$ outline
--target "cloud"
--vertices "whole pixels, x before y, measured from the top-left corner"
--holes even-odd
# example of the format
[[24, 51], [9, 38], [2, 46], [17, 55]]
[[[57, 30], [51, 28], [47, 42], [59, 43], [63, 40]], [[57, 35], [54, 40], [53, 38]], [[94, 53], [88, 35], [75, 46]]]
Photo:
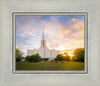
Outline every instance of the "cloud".
[[37, 49], [39, 48], [41, 43], [39, 42], [41, 42], [42, 32], [43, 25], [44, 25], [45, 37], [47, 43], [46, 43], [49, 48], [53, 48], [56, 49], [62, 45], [64, 45], [62, 46], [68, 50], [72, 50], [79, 47], [84, 47], [84, 22], [79, 19], [75, 18], [72, 18], [68, 21], [64, 22], [64, 24], [59, 20], [57, 19], [59, 18], [54, 17], [50, 17], [50, 19], [46, 20], [41, 17], [43, 16], [35, 16], [37, 17], [33, 16], [29, 17], [23, 16], [24, 17], [18, 16], [20, 17], [16, 17], [16, 30], [17, 34], [15, 34], [21, 38], [18, 38], [17, 42], [20, 42], [20, 44], [17, 43], [17, 47], [18, 47], [25, 50], [30, 49], [37, 48]]
[[23, 46], [25, 44], [18, 42], [16, 42], [16, 45], [19, 46]]
[[59, 44], [53, 44], [48, 47], [54, 49], [60, 46], [59, 45]]
[[[65, 27], [59, 24], [57, 24], [57, 28], [59, 25], [59, 29], [57, 30], [56, 30], [55, 34], [49, 35], [50, 42], [51, 40], [52, 42], [52, 46], [49, 47], [53, 47], [55, 49], [56, 48], [61, 46], [62, 45], [65, 47], [62, 47], [70, 51], [71, 50], [73, 50], [79, 47], [84, 47], [84, 22], [80, 21], [82, 20], [77, 19], [73, 18], [75, 19], [71, 19], [68, 24], [69, 25], [65, 25], [68, 27]], [[57, 43], [57, 47], [56, 47], [55, 43]]]
[[25, 38], [27, 36], [24, 34], [19, 34], [20, 38]]

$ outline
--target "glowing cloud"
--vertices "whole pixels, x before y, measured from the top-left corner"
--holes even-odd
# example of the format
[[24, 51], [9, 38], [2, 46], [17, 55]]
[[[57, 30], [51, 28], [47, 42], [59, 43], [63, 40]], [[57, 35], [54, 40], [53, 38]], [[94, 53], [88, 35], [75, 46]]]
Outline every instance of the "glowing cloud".
[[25, 54], [26, 55], [27, 48], [28, 49], [39, 48], [41, 40], [42, 34], [42, 29], [44, 24], [45, 34], [45, 38], [47, 43], [46, 43], [48, 47], [49, 48], [59, 50], [63, 50], [61, 51], [66, 50], [71, 54], [71, 52], [75, 49], [79, 47], [84, 47], [84, 16], [16, 16], [16, 47], [21, 49]]

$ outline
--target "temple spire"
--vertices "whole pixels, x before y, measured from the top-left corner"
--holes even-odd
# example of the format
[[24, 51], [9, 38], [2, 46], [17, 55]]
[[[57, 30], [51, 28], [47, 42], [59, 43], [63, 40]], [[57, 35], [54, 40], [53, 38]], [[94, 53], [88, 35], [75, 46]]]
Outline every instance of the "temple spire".
[[44, 24], [43, 27], [42, 39], [46, 39], [44, 37]]

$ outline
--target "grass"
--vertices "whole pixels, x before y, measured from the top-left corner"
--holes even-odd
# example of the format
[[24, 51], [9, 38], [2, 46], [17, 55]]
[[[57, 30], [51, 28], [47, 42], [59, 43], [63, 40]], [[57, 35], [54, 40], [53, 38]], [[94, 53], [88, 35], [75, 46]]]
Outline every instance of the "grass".
[[28, 70], [84, 70], [84, 63], [82, 62], [74, 62], [60, 63], [52, 63], [48, 62], [50, 63], [16, 63], [16, 70], [25, 70], [23, 71]]

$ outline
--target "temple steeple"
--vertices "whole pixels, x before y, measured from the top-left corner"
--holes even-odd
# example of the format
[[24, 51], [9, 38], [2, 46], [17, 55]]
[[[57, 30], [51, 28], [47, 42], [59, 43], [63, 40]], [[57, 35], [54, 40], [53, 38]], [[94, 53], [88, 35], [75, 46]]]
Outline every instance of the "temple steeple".
[[44, 24], [43, 26], [42, 37], [41, 43], [41, 47], [45, 48], [46, 46], [46, 41], [44, 35]]
[[43, 26], [43, 30], [42, 35], [42, 39], [46, 39], [44, 37], [44, 24]]

